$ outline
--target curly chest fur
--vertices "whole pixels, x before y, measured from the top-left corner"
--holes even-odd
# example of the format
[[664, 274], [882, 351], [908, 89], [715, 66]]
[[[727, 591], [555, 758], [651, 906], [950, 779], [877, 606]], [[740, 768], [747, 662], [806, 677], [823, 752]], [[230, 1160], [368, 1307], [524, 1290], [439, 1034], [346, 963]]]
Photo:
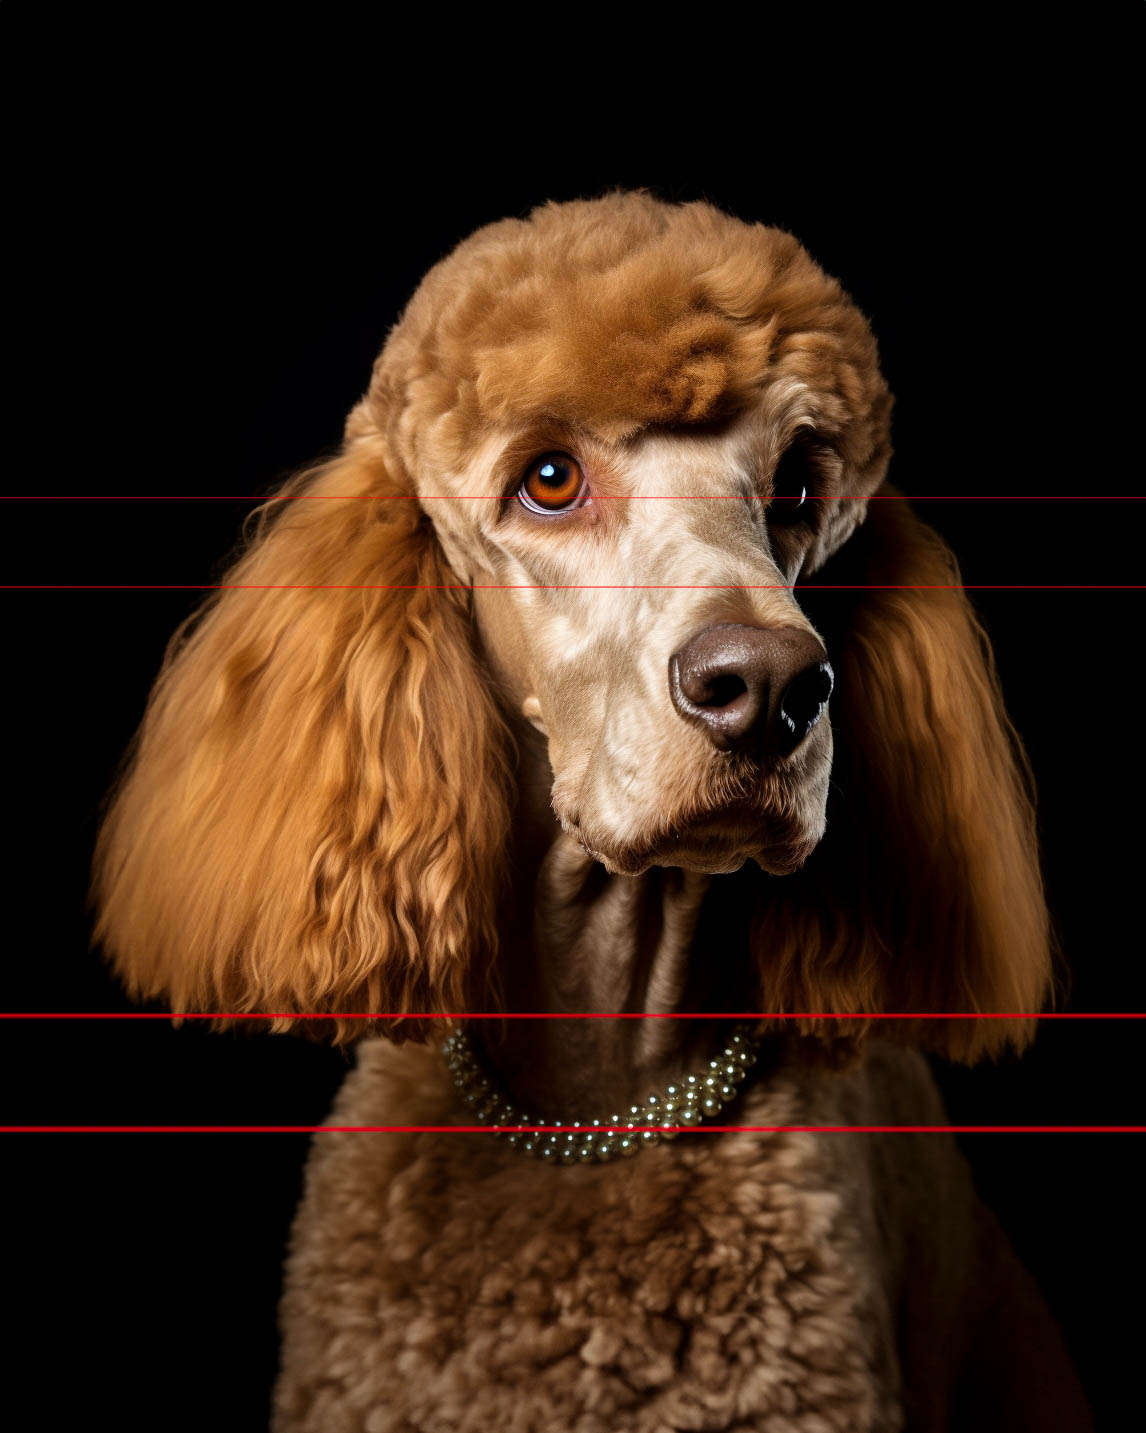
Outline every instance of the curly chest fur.
[[[277, 1429], [400, 1433], [490, 1429], [662, 1433], [672, 1430], [891, 1430], [902, 1426], [896, 1328], [903, 1257], [888, 1243], [910, 1180], [892, 1180], [862, 1135], [746, 1134], [688, 1136], [619, 1166], [552, 1168], [527, 1161], [489, 1136], [382, 1136], [350, 1133], [319, 1136], [296, 1229], [283, 1309], [284, 1369], [277, 1395]], [[449, 1098], [433, 1054], [369, 1049], [335, 1106], [336, 1122], [366, 1123], [405, 1118], [430, 1123], [448, 1117]], [[863, 1117], [874, 1085], [869, 1078], [780, 1079], [749, 1093], [737, 1115], [744, 1123], [823, 1123]]]

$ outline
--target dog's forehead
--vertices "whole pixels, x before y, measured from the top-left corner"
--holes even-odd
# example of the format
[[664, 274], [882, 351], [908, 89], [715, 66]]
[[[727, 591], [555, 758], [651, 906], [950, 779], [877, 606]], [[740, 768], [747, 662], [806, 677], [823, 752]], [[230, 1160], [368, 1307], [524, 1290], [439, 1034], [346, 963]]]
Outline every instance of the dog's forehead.
[[455, 468], [483, 433], [532, 421], [540, 413], [562, 423], [587, 425], [612, 442], [650, 426], [700, 425], [727, 420], [753, 403], [766, 383], [791, 378], [822, 394], [840, 422], [865, 417], [879, 379], [874, 344], [865, 320], [843, 292], [787, 233], [731, 218], [708, 205], [665, 206], [644, 196], [628, 195], [583, 203], [547, 206], [526, 220], [503, 221], [473, 235], [427, 275], [376, 364], [372, 395], [405, 435], [403, 458], [427, 451], [427, 429], [438, 465]]

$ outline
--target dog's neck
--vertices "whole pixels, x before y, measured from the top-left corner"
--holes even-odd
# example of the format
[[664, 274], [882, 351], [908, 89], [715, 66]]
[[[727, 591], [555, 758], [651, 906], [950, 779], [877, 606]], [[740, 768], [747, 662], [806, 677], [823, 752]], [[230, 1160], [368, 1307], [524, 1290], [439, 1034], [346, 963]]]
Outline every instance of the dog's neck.
[[[500, 960], [507, 1011], [548, 1013], [625, 1012], [670, 1017], [675, 1012], [746, 1009], [750, 1003], [743, 960], [734, 959], [747, 937], [747, 909], [737, 910], [740, 882], [729, 876], [714, 877], [657, 867], [640, 876], [612, 876], [560, 829], [550, 804], [551, 771], [542, 740], [531, 730], [520, 737], [519, 793], [510, 888], [506, 895]], [[519, 1106], [555, 1118], [587, 1119], [612, 1113], [704, 1063], [725, 1036], [729, 1022], [660, 1018], [487, 1021], [478, 1034], [488, 1057]]]

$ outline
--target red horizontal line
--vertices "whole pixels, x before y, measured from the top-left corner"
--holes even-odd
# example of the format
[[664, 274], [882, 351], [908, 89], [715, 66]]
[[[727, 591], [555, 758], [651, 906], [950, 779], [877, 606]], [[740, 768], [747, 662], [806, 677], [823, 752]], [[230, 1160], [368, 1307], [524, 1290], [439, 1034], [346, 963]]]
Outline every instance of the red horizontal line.
[[238, 583], [134, 584], [16, 584], [0, 584], [0, 590], [51, 591], [204, 591], [225, 590], [375, 590], [398, 591], [425, 590], [463, 591], [498, 590], [795, 590], [801, 591], [830, 590], [846, 591], [923, 590], [963, 591], [978, 590], [1051, 590], [1074, 591], [1103, 590], [1142, 590], [1146, 584], [1088, 584], [1032, 583], [870, 584], [583, 584], [315, 584], [293, 583], [269, 584]]
[[[510, 1131], [565, 1134], [576, 1133], [570, 1126], [508, 1126], [504, 1127], [447, 1125], [0, 1125], [2, 1134], [37, 1133], [61, 1134], [86, 1133], [114, 1134], [191, 1133], [281, 1133], [285, 1134], [374, 1133], [496, 1134]], [[728, 1132], [777, 1133], [933, 1133], [956, 1134], [989, 1133], [1066, 1133], [1137, 1134], [1146, 1133], [1146, 1126], [1135, 1125], [700, 1125], [671, 1127], [678, 1134], [698, 1134]], [[617, 1133], [628, 1132], [623, 1126]]]
[[[518, 494], [331, 494], [298, 493], [286, 494], [0, 494], [1, 501], [246, 501], [256, 502], [285, 501], [420, 501], [433, 500], [514, 501]], [[805, 500], [844, 501], [1073, 501], [1142, 501], [1146, 495], [1110, 494], [1101, 495], [1075, 494], [1008, 495], [1004, 494], [913, 495], [896, 493], [878, 494], [807, 494]], [[734, 500], [753, 501], [761, 495], [754, 494], [593, 494], [593, 501], [616, 500]]]
[[103, 1012], [68, 1011], [62, 1012], [0, 1012], [0, 1020], [321, 1020], [550, 1020], [603, 1019], [618, 1020], [653, 1019], [702, 1020], [1003, 1020], [1025, 1019], [1046, 1021], [1089, 1020], [1144, 1020], [1146, 1012], [759, 1012], [752, 1011], [670, 1012], [228, 1012]]

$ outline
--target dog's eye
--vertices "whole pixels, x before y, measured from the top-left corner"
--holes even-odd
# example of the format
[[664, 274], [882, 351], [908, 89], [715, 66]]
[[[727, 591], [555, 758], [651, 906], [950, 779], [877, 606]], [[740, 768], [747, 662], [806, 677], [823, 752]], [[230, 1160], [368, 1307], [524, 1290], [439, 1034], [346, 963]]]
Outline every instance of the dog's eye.
[[806, 443], [797, 440], [782, 454], [772, 478], [772, 488], [768, 511], [769, 521], [779, 524], [792, 524], [809, 516], [811, 507], [808, 496], [813, 476], [810, 456]]
[[517, 496], [530, 511], [550, 513], [568, 510], [581, 505], [587, 497], [584, 475], [578, 461], [566, 452], [550, 452], [536, 459], [526, 471]]

